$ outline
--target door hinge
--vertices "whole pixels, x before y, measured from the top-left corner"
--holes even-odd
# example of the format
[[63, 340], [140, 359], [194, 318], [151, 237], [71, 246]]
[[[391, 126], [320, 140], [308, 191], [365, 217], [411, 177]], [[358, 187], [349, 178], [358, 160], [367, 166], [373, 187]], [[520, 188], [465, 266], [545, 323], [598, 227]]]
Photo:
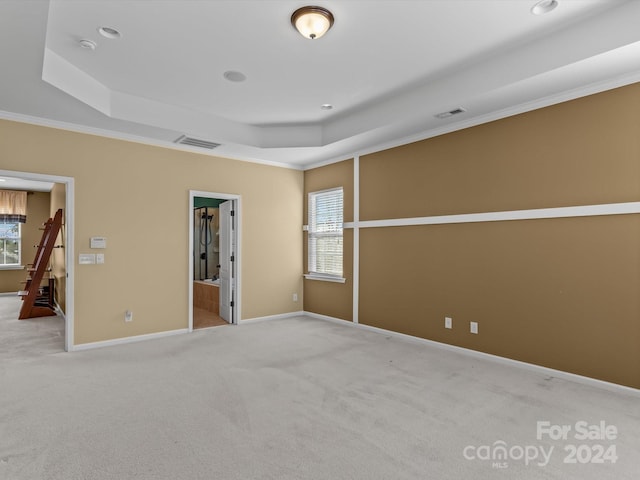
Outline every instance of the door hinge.
[[231, 210], [230, 212], [230, 216], [233, 217], [235, 216], [235, 211]]
[[232, 300], [230, 303], [230, 307], [234, 307], [234, 303]]
[[233, 254], [230, 258], [230, 261], [233, 262], [235, 261], [235, 258]]

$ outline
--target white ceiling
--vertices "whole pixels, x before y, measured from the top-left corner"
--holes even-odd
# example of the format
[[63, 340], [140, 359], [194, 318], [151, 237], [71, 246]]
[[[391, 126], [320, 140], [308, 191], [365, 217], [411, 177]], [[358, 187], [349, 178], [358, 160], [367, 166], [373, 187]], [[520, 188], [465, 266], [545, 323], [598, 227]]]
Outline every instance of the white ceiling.
[[[292, 12], [308, 2], [293, 0], [1, 0], [0, 5], [0, 116], [174, 147], [173, 141], [182, 134], [222, 144], [210, 154], [301, 168], [345, 158], [353, 154], [426, 137], [640, 80], [640, 0], [560, 0], [557, 9], [539, 17], [529, 12], [536, 0], [313, 0], [333, 12], [336, 24], [323, 38], [311, 41], [300, 36], [289, 23]], [[102, 25], [118, 29], [123, 35], [118, 39], [104, 39], [97, 31]], [[441, 121], [433, 115], [462, 106], [467, 112]], [[222, 77], [229, 70], [242, 72], [248, 78], [239, 84]], [[83, 49], [78, 42], [85, 38], [98, 44], [95, 50]], [[319, 108], [325, 102], [335, 106], [330, 112]]]

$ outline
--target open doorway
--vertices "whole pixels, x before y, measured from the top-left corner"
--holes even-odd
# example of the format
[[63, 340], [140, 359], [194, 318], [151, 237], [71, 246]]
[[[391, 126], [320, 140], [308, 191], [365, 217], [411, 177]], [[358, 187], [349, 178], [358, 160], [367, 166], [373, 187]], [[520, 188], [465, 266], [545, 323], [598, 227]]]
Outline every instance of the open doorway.
[[189, 263], [189, 330], [204, 328], [237, 323], [240, 307], [239, 296], [239, 267], [240, 257], [238, 248], [240, 228], [240, 197], [235, 195], [190, 191]]
[[[21, 276], [14, 289], [7, 286], [3, 290], [13, 301], [21, 290], [23, 301], [13, 302], [20, 307], [19, 320], [15, 322], [14, 337], [10, 342], [13, 346], [24, 345], [40, 345], [44, 351], [57, 345], [58, 339], [64, 338], [64, 351], [74, 350], [73, 336], [74, 328], [73, 254], [74, 184], [73, 178], [24, 172], [0, 170], [3, 187], [10, 190], [27, 192], [26, 213], [26, 222], [10, 231], [16, 238], [11, 239], [20, 249], [5, 257], [4, 274], [12, 270], [11, 281], [15, 275]], [[42, 225], [50, 223], [58, 210], [61, 227], [57, 235], [50, 235], [51, 252], [48, 256], [38, 255], [44, 236]], [[31, 308], [25, 309], [25, 292], [37, 294], [27, 303]], [[7, 239], [7, 230], [4, 236], [4, 250], [10, 251]], [[57, 325], [56, 316], [62, 324], [64, 332]], [[53, 341], [48, 343], [47, 333]], [[10, 333], [5, 328], [4, 333]]]

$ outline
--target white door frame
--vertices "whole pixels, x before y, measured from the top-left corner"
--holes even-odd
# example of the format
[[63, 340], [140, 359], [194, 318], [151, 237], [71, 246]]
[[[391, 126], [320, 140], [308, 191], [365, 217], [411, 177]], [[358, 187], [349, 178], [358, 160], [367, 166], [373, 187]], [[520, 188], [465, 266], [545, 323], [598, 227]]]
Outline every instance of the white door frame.
[[234, 302], [233, 323], [236, 324], [241, 317], [241, 301], [242, 297], [241, 292], [241, 261], [242, 257], [241, 248], [241, 218], [242, 212], [240, 195], [224, 193], [219, 193], [189, 190], [189, 210], [188, 214], [189, 222], [189, 250], [188, 263], [189, 267], [188, 280], [188, 331], [193, 332], [193, 281], [194, 267], [193, 262], [194, 248], [193, 244], [194, 240], [194, 223], [193, 212], [196, 197], [227, 200], [233, 200], [236, 202], [235, 211], [235, 228], [234, 232], [236, 243], [236, 248], [234, 261], [235, 265], [234, 293]]
[[65, 351], [70, 352], [74, 350], [74, 178], [70, 177], [5, 170], [0, 170], [0, 176], [14, 177], [26, 180], [56, 183], [65, 184], [65, 188], [66, 196], [65, 201], [64, 224], [66, 231], [64, 241], [66, 281], [65, 296], [65, 303], [66, 303], [64, 315], [65, 323]]

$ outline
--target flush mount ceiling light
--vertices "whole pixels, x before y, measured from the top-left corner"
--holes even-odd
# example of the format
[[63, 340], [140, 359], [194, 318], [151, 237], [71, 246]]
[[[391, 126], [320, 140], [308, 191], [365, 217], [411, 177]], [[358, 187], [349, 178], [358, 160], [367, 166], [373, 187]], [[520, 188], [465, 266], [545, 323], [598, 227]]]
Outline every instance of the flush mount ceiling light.
[[292, 15], [291, 20], [292, 24], [300, 34], [306, 38], [314, 40], [320, 38], [330, 29], [334, 22], [334, 18], [331, 12], [324, 8], [316, 6], [306, 6], [296, 10]]
[[531, 13], [535, 15], [542, 15], [550, 12], [555, 9], [558, 5], [558, 0], [541, 0], [534, 5], [531, 9]]

